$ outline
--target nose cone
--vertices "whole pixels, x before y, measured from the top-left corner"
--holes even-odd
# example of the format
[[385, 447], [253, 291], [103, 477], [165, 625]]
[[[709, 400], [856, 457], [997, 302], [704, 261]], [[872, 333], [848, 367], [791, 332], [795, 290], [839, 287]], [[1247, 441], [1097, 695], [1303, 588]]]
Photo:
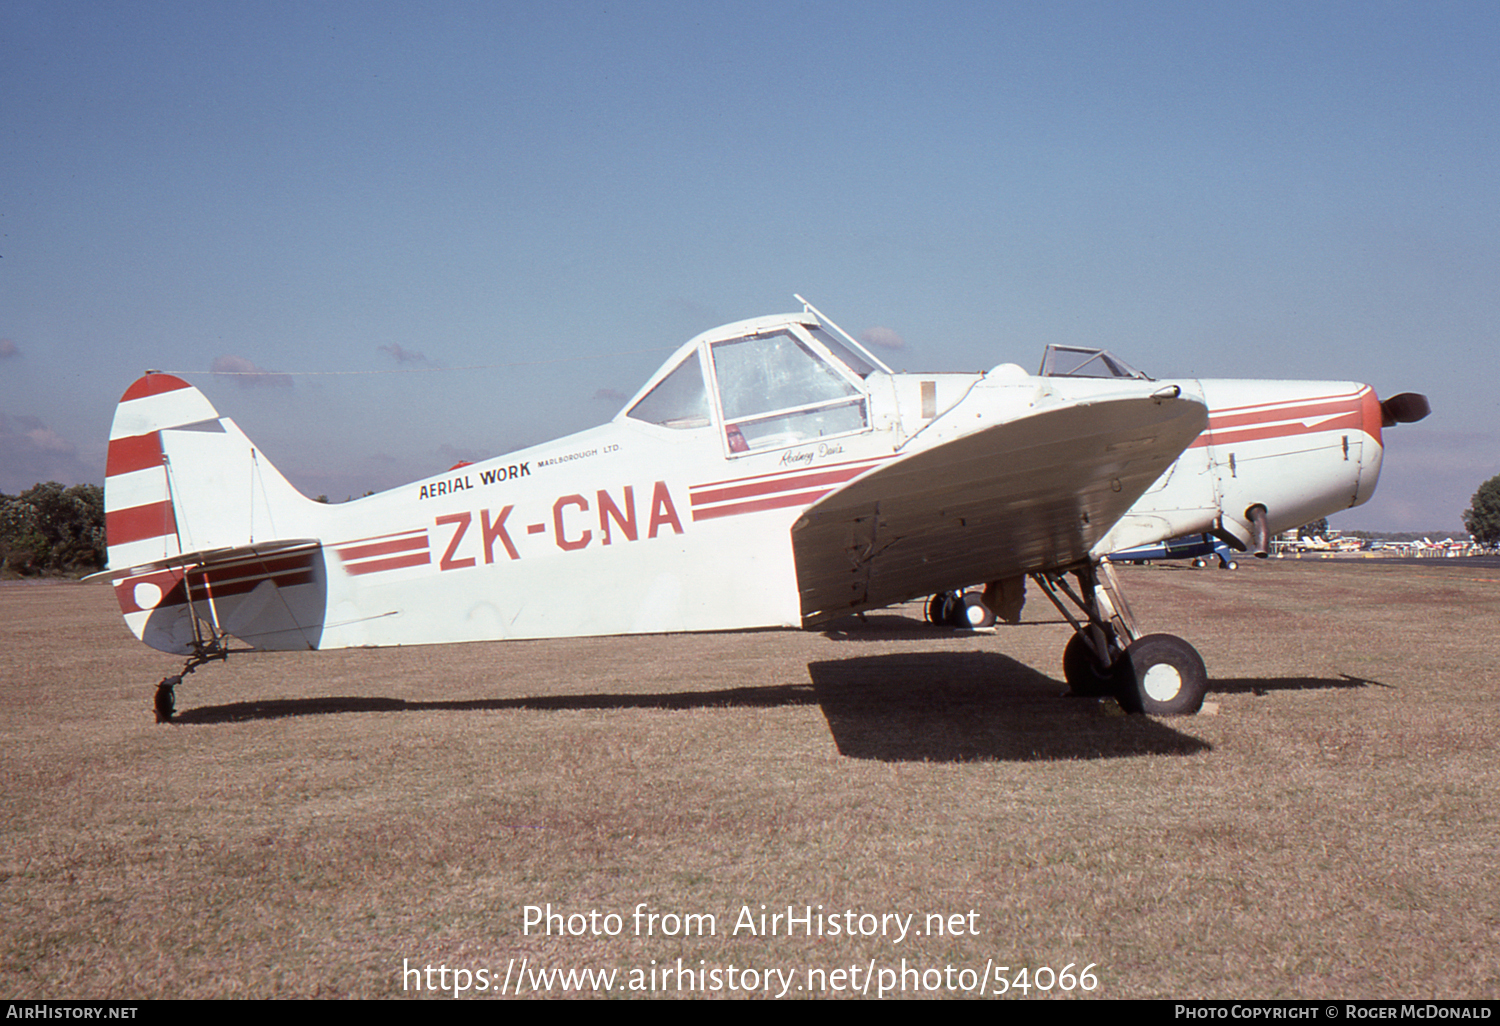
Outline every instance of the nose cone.
[[1359, 468], [1354, 497], [1350, 507], [1361, 505], [1371, 498], [1378, 482], [1383, 460], [1383, 447], [1378, 422], [1371, 433], [1366, 429], [1371, 436], [1358, 447]]
[[1383, 444], [1382, 429], [1393, 427], [1399, 424], [1419, 422], [1430, 414], [1431, 408], [1426, 396], [1416, 393], [1399, 393], [1382, 402], [1371, 388], [1365, 395], [1362, 404], [1363, 429], [1370, 439], [1360, 447], [1360, 471], [1353, 505], [1357, 506], [1367, 501], [1372, 496], [1377, 485], [1383, 459]]

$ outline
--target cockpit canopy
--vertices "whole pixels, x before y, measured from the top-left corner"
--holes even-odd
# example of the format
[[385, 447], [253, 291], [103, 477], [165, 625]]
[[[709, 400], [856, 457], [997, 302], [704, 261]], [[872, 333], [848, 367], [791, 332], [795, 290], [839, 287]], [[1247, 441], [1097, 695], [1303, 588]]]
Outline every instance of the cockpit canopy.
[[1153, 380], [1107, 350], [1103, 349], [1057, 345], [1047, 345], [1040, 370], [1040, 376], [1060, 376], [1106, 378], [1127, 378], [1141, 380]]
[[672, 429], [692, 429], [720, 423], [726, 452], [731, 456], [857, 433], [869, 429], [868, 396], [864, 380], [878, 370], [889, 370], [850, 338], [824, 326], [815, 315], [807, 314], [747, 322], [701, 336], [676, 356], [669, 370], [625, 412], [628, 418]]

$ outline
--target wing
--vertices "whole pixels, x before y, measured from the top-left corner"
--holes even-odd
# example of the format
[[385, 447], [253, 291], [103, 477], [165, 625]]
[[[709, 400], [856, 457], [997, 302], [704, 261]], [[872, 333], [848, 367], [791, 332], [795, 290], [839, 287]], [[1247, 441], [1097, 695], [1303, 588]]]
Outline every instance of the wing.
[[1089, 558], [1092, 547], [1206, 426], [1206, 407], [1199, 401], [1160, 394], [1098, 400], [1054, 407], [933, 445], [861, 476], [810, 507], [793, 527], [792, 534], [804, 624], [814, 624], [846, 613], [883, 606], [948, 589], [1072, 565]]

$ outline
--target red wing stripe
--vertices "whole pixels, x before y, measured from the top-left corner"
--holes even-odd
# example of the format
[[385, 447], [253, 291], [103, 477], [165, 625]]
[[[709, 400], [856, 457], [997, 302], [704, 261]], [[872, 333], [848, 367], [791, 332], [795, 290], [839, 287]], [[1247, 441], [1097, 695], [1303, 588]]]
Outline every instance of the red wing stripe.
[[107, 544], [112, 547], [134, 542], [175, 534], [176, 528], [172, 505], [169, 499], [158, 502], [107, 512], [106, 517]]
[[162, 454], [159, 432], [153, 431], [145, 434], [114, 439], [108, 443], [106, 478], [162, 465]]

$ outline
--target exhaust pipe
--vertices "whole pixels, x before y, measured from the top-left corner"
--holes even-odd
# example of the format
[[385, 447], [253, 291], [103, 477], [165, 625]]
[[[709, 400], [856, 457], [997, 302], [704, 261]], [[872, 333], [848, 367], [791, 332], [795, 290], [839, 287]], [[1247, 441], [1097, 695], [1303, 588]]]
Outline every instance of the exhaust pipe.
[[1250, 549], [1254, 557], [1264, 559], [1269, 557], [1269, 527], [1267, 519], [1267, 508], [1262, 504], [1257, 503], [1246, 510], [1245, 517], [1250, 526]]

